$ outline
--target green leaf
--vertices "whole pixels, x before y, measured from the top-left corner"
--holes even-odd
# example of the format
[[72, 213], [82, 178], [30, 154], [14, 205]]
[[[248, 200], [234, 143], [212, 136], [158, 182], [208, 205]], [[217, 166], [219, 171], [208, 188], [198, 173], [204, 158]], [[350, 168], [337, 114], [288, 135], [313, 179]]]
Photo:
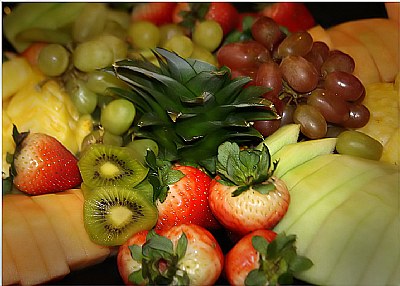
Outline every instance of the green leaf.
[[160, 48], [156, 48], [157, 53], [158, 53], [164, 57], [168, 64], [168, 67], [171, 73], [171, 76], [177, 80], [181, 83], [185, 83], [189, 81], [192, 77], [196, 76], [196, 73], [192, 66], [185, 60], [176, 54], [165, 49]]
[[313, 262], [308, 258], [303, 256], [296, 256], [290, 261], [289, 265], [289, 269], [294, 273], [304, 271], [312, 267], [313, 266]]
[[138, 269], [140, 270], [133, 271], [133, 272], [129, 274], [128, 279], [129, 281], [133, 283], [133, 285], [142, 285], [145, 281], [145, 280], [142, 274], [142, 269]]
[[178, 257], [178, 260], [184, 258], [184, 257], [186, 253], [188, 242], [186, 234], [183, 232], [178, 241], [176, 248], [176, 253]]
[[142, 247], [138, 245], [134, 244], [132, 245], [130, 245], [129, 248], [131, 255], [134, 261], [141, 262], [143, 257], [142, 256]]
[[162, 257], [169, 255], [173, 255], [174, 251], [173, 250], [173, 246], [172, 241], [165, 237], [159, 235], [155, 235], [148, 240], [145, 243], [142, 248], [143, 257], [149, 257], [149, 258], [153, 257], [155, 252], [158, 253], [162, 253]]
[[253, 270], [249, 272], [245, 279], [244, 284], [247, 286], [254, 286], [267, 285], [271, 285], [268, 280], [267, 277], [267, 275], [262, 271], [258, 269], [253, 269]]
[[265, 255], [267, 254], [269, 242], [263, 237], [261, 236], [256, 235], [252, 237], [252, 244], [255, 250], [259, 253], [263, 255]]

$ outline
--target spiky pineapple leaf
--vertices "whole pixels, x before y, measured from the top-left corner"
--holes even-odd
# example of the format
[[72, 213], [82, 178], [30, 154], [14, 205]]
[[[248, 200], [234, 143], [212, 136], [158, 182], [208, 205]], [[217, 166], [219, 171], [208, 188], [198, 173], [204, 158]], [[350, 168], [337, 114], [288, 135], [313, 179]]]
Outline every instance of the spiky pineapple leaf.
[[168, 64], [168, 68], [170, 72], [172, 77], [181, 83], [185, 83], [188, 81], [197, 74], [190, 63], [185, 60], [179, 56], [175, 53], [161, 48], [155, 48], [156, 52], [163, 56]]

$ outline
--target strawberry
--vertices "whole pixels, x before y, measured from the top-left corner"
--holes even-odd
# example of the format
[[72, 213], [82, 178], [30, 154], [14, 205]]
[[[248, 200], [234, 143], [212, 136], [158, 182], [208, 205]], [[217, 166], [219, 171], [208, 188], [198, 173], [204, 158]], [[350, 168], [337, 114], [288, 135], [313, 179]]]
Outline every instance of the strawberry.
[[13, 183], [19, 190], [31, 195], [37, 195], [54, 192], [63, 191], [80, 185], [82, 180], [77, 164], [78, 160], [73, 154], [54, 137], [41, 133], [35, 133], [25, 132], [19, 133], [14, 125], [13, 136], [16, 143], [16, 148], [13, 157], [12, 169]]
[[[218, 228], [219, 224], [212, 214], [209, 204], [209, 188], [211, 179], [204, 171], [192, 166], [177, 165], [172, 166], [167, 162], [158, 160], [157, 162], [149, 163], [150, 168], [149, 179], [155, 190], [156, 205], [158, 210], [158, 220], [155, 229], [160, 230], [184, 223], [189, 224], [197, 224], [205, 228], [214, 229]], [[164, 181], [160, 183], [159, 178], [164, 178]]]
[[119, 248], [117, 256], [118, 268], [124, 282], [129, 285], [213, 285], [218, 280], [223, 269], [224, 257], [221, 249], [217, 241], [211, 233], [204, 228], [194, 224], [182, 224], [159, 232], [153, 231], [148, 232], [144, 242], [142, 232], [135, 235]]
[[316, 24], [313, 16], [306, 6], [302, 3], [290, 2], [280, 2], [269, 5], [262, 9], [261, 14], [265, 16], [269, 17], [275, 20], [278, 24], [287, 28], [291, 32], [301, 31], [305, 31], [311, 28]]
[[132, 9], [131, 16], [131, 21], [148, 21], [153, 23], [158, 26], [163, 24], [172, 23], [172, 17], [176, 4], [175, 2], [150, 2], [148, 3], [144, 3], [138, 4]]
[[41, 50], [46, 46], [48, 45], [48, 43], [40, 42], [35, 42], [33, 43], [20, 54], [27, 59], [32, 66], [37, 66], [38, 60], [39, 55]]
[[[227, 229], [239, 235], [243, 235], [256, 229], [265, 228], [269, 229], [274, 227], [283, 217], [286, 213], [290, 202], [290, 196], [287, 188], [284, 182], [272, 174], [274, 170], [270, 170], [270, 155], [267, 147], [264, 145], [262, 150], [250, 149], [240, 150], [236, 143], [226, 142], [219, 146], [217, 158], [217, 176], [211, 181], [209, 199], [212, 212], [219, 222]], [[276, 161], [273, 166], [276, 167]]]
[[193, 28], [197, 21], [210, 20], [214, 20], [220, 24], [223, 30], [224, 35], [226, 35], [234, 29], [236, 28], [238, 19], [239, 17], [239, 13], [235, 7], [231, 3], [223, 2], [200, 3], [196, 2], [182, 2], [177, 5], [174, 10], [172, 18], [174, 23], [181, 24], [188, 28]]
[[293, 274], [308, 269], [312, 266], [312, 262], [308, 258], [298, 255], [295, 246], [296, 235], [276, 234], [273, 230], [260, 229], [249, 233], [240, 239], [226, 255], [224, 269], [225, 276], [230, 285], [272, 285], [293, 284]]

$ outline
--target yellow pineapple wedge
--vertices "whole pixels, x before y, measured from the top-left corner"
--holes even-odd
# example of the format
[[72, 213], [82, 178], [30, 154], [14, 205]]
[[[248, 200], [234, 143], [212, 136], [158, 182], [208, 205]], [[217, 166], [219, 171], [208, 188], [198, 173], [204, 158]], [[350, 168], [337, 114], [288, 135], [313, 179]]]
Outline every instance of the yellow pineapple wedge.
[[374, 83], [366, 85], [366, 96], [363, 102], [368, 108], [371, 114], [369, 122], [363, 127], [358, 130], [378, 140], [384, 146], [381, 161], [388, 162], [394, 164], [399, 165], [400, 131], [400, 119], [399, 115], [400, 109], [400, 95], [399, 91], [400, 75], [398, 73], [395, 83]]
[[[32, 68], [28, 65], [22, 65], [16, 72], [10, 73], [16, 78], [20, 75], [26, 77], [22, 83], [12, 84], [13, 78], [7, 77], [3, 77], [3, 86], [10, 86], [5, 89], [8, 90], [6, 98], [3, 92], [2, 123], [3, 132], [2, 141], [3, 139], [2, 165], [4, 176], [8, 176], [9, 164], [5, 161], [7, 152], [13, 154], [15, 146], [12, 137], [12, 127], [14, 123], [20, 132], [27, 131], [45, 133], [56, 138], [69, 150], [74, 154], [79, 153], [81, 143], [84, 137], [92, 131], [93, 125], [90, 115], [80, 115], [77, 109], [72, 102], [69, 96], [58, 82], [52, 79], [46, 79], [44, 75], [36, 69]], [[8, 62], [3, 63], [3, 71], [4, 69]], [[29, 70], [24, 72], [24, 68]]]

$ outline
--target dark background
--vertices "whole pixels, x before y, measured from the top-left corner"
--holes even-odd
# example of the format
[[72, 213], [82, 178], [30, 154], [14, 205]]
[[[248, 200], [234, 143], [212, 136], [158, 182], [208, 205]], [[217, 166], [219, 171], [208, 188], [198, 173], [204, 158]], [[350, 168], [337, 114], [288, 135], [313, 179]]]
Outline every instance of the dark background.
[[[387, 18], [384, 2], [307, 2], [305, 4], [313, 15], [317, 23], [323, 27], [327, 28], [345, 22], [352, 20], [379, 17]], [[62, 280], [48, 285], [123, 285], [122, 281], [119, 275], [115, 256], [108, 259], [102, 263], [70, 274]], [[235, 2], [234, 5], [241, 11], [254, 11], [260, 3], [258, 2]], [[3, 36], [3, 50], [9, 50], [10, 46]], [[228, 241], [224, 241], [220, 246], [224, 246], [226, 251], [230, 246]], [[222, 239], [225, 235], [217, 233], [216, 236]], [[8, 5], [14, 5], [9, 3], [2, 3], [2, 6]], [[296, 284], [305, 284], [300, 281], [296, 281]], [[220, 285], [224, 285], [224, 281], [220, 280]]]

